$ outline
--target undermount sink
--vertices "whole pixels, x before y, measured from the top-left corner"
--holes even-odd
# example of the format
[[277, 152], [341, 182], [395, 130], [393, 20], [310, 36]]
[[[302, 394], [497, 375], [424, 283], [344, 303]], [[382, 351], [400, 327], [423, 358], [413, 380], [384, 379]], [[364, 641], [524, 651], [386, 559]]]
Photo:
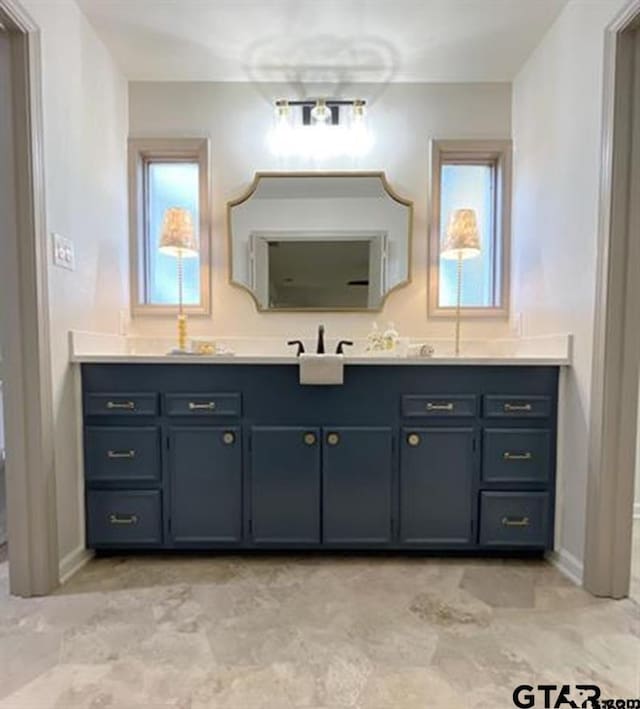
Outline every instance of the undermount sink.
[[322, 354], [302, 353], [299, 357], [299, 380], [301, 385], [342, 385], [344, 382], [344, 354]]

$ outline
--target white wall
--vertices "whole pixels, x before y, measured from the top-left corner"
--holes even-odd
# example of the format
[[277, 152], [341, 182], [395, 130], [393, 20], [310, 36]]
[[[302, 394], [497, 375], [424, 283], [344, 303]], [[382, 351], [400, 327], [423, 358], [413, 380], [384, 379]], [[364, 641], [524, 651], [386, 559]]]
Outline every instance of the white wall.
[[[402, 335], [452, 336], [452, 321], [427, 321], [426, 263], [427, 253], [428, 140], [432, 137], [481, 138], [508, 138], [511, 134], [511, 90], [509, 84], [395, 84], [384, 87], [365, 85], [350, 87], [348, 96], [371, 99], [368, 121], [376, 141], [370, 154], [361, 159], [335, 159], [320, 163], [274, 157], [269, 150], [267, 136], [273, 120], [273, 99], [293, 96], [296, 90], [289, 86], [230, 83], [199, 83], [133, 82], [129, 86], [130, 132], [134, 137], [210, 136], [212, 148], [212, 318], [190, 318], [190, 333], [197, 334], [289, 336], [311, 334], [321, 319], [327, 326], [329, 336], [362, 336], [369, 330], [372, 320], [393, 321]], [[415, 201], [412, 283], [391, 295], [382, 314], [258, 314], [249, 294], [229, 285], [225, 214], [226, 202], [244, 192], [256, 171], [317, 169], [384, 170], [392, 186], [402, 196]], [[174, 319], [139, 318], [131, 325], [136, 334], [174, 335]], [[464, 335], [507, 335], [508, 322], [475, 322], [465, 325]]]
[[80, 413], [76, 407], [72, 373], [68, 361], [68, 333], [71, 328], [117, 332], [119, 311], [128, 305], [126, 185], [127, 85], [107, 51], [73, 0], [58, 0], [54, 3], [35, 0], [24, 0], [24, 5], [41, 29], [42, 50], [47, 228], [71, 238], [75, 242], [76, 269], [73, 273], [50, 266], [49, 277], [53, 388], [55, 423], [55, 458], [58, 513], [59, 547], [61, 559], [77, 551], [83, 542], [83, 521], [79, 496], [81, 473], [77, 458], [76, 420]]
[[526, 335], [554, 332], [574, 332], [574, 364], [563, 385], [565, 406], [560, 423], [562, 438], [559, 462], [559, 545], [581, 564], [584, 548], [588, 434], [596, 269], [597, 204], [600, 163], [604, 29], [625, 1], [621, 0], [571, 0], [513, 82], [514, 182], [513, 252], [513, 309], [523, 314], [523, 328]]

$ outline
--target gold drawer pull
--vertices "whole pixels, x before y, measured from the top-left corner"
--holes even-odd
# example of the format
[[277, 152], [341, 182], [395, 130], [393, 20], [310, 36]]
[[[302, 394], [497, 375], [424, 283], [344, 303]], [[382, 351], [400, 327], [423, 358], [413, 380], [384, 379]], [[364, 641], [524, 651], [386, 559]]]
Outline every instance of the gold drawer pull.
[[504, 403], [504, 412], [532, 412], [532, 406], [530, 403], [524, 404], [519, 404], [521, 405], [516, 404]]
[[420, 444], [421, 440], [420, 434], [412, 433], [407, 436], [407, 441], [408, 445], [412, 447], [416, 447]]
[[137, 515], [134, 514], [126, 515], [110, 514], [109, 519], [110, 524], [115, 525], [133, 525], [137, 524], [139, 520]]
[[110, 450], [107, 453], [107, 457], [110, 459], [131, 459], [135, 458], [136, 454], [135, 450], [122, 451]]
[[223, 433], [223, 435], [222, 439], [224, 444], [227, 445], [232, 445], [235, 441], [235, 436], [233, 432], [228, 431]]
[[450, 412], [454, 410], [454, 404], [450, 402], [445, 404], [434, 404], [430, 402], [426, 404], [426, 411], [448, 411]]
[[327, 441], [328, 445], [335, 446], [339, 444], [340, 438], [338, 434], [336, 433], [329, 433], [327, 436]]
[[215, 410], [216, 406], [215, 402], [211, 401], [212, 402], [203, 403], [189, 402], [188, 408], [192, 411], [203, 410]]
[[503, 526], [510, 527], [526, 527], [530, 526], [530, 521], [528, 516], [526, 516], [519, 518], [510, 517], [504, 516], [501, 521]]
[[115, 401], [107, 401], [106, 408], [110, 410], [120, 409], [127, 410], [135, 410], [135, 402], [131, 401], [125, 401], [121, 402]]
[[308, 432], [309, 433], [305, 433], [303, 438], [304, 442], [307, 446], [311, 446], [315, 445], [316, 441], [316, 436], [314, 433]]
[[529, 461], [533, 459], [532, 453], [528, 451], [523, 453], [513, 453], [508, 451], [503, 453], [503, 459], [506, 461]]

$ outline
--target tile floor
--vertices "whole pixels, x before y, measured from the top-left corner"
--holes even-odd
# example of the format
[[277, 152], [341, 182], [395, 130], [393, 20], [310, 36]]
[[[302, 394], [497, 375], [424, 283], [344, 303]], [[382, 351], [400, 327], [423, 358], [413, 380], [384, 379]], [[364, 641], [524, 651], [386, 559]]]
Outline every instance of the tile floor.
[[52, 597], [25, 600], [8, 597], [6, 564], [0, 565], [0, 709], [176, 707], [182, 709], [336, 709], [343, 706], [364, 709], [494, 709], [513, 707], [512, 690], [519, 683], [595, 681], [610, 698], [640, 696], [640, 605], [632, 601], [597, 600], [573, 585], [546, 562], [399, 557], [278, 556], [246, 557], [183, 557], [96, 558]]

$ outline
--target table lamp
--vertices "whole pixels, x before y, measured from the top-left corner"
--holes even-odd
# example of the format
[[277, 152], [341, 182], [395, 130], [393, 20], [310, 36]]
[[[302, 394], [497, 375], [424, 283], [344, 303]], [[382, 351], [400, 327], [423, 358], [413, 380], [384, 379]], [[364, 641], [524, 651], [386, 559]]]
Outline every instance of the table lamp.
[[184, 208], [172, 207], [165, 210], [159, 246], [159, 251], [166, 254], [177, 258], [177, 272], [179, 299], [179, 309], [177, 322], [178, 338], [178, 345], [177, 352], [186, 352], [187, 334], [187, 318], [184, 312], [183, 301], [183, 259], [197, 257], [199, 252], [190, 211]]
[[476, 214], [473, 209], [458, 209], [453, 211], [450, 217], [446, 232], [446, 238], [441, 253], [441, 257], [448, 260], [457, 259], [457, 293], [456, 318], [455, 355], [460, 356], [460, 318], [462, 283], [462, 261], [467, 259], [476, 257], [480, 255], [480, 241]]

